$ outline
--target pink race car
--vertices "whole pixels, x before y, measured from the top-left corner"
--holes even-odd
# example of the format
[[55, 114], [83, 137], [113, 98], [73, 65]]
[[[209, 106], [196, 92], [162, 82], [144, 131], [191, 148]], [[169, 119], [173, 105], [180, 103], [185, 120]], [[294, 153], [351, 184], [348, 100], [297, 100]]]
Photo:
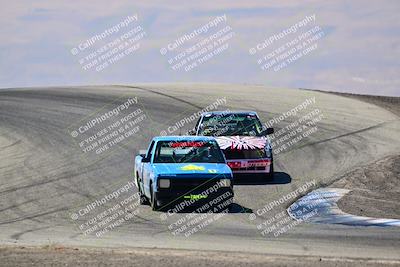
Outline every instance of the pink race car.
[[214, 136], [224, 153], [228, 164], [234, 174], [244, 174], [248, 173], [265, 174], [266, 178], [273, 179], [273, 159], [271, 143], [268, 135], [274, 132], [273, 128], [264, 129], [256, 112], [248, 111], [216, 111], [203, 113], [197, 123], [194, 130], [190, 131], [191, 135]]

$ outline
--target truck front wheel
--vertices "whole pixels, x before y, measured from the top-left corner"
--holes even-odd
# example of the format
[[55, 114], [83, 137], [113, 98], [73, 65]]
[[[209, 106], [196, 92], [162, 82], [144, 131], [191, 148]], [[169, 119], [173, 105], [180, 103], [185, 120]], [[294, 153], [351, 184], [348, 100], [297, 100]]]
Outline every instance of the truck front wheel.
[[149, 204], [149, 200], [148, 199], [143, 193], [140, 186], [139, 187], [139, 204], [143, 205], [147, 205]]
[[153, 211], [155, 211], [159, 210], [159, 207], [157, 201], [157, 197], [154, 191], [153, 190], [152, 185], [150, 185], [151, 201], [151, 207]]
[[145, 205], [149, 204], [149, 200], [148, 199], [144, 194], [141, 188], [141, 184], [139, 178], [138, 174], [137, 176], [136, 174], [136, 181], [138, 188], [139, 200], [139, 204], [141, 205]]

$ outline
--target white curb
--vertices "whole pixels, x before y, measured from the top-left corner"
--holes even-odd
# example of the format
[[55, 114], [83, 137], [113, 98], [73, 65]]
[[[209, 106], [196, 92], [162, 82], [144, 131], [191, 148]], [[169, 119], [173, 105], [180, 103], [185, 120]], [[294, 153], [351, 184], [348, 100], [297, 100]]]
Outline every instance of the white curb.
[[337, 201], [350, 191], [346, 189], [330, 188], [320, 188], [309, 193], [291, 205], [287, 210], [288, 214], [297, 221], [304, 221], [318, 223], [322, 223], [339, 224], [359, 226], [396, 226], [400, 227], [400, 220], [392, 219], [384, 219], [351, 215], [340, 210], [337, 205]]

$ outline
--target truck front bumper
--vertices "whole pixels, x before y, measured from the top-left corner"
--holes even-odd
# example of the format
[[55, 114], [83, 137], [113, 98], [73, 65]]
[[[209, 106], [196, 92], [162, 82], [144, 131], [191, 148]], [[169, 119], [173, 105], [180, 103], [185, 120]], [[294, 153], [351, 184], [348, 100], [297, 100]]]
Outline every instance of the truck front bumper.
[[223, 187], [207, 194], [202, 190], [193, 189], [185, 190], [161, 189], [156, 193], [157, 200], [159, 205], [164, 206], [166, 205], [171, 206], [179, 205], [183, 202], [185, 202], [187, 206], [200, 206], [208, 204], [219, 204], [229, 199], [233, 199], [234, 194], [232, 187]]

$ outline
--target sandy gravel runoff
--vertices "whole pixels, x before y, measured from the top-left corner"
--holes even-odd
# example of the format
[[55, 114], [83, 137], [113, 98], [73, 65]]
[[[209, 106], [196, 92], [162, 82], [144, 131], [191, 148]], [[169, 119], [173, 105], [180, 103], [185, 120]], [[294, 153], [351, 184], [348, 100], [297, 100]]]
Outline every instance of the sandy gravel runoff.
[[[331, 185], [331, 187], [345, 188], [352, 191], [343, 197], [338, 203], [339, 208], [348, 213], [355, 215], [370, 217], [394, 219], [400, 219], [400, 154], [389, 156], [384, 158], [356, 168], [345, 175]], [[361, 100], [381, 107], [391, 112], [400, 118], [400, 97], [370, 96], [366, 95], [344, 94], [340, 94], [348, 97]]]
[[243, 253], [198, 251], [162, 249], [152, 249], [136, 248], [135, 250], [86, 248], [69, 248], [53, 246], [50, 246], [41, 248], [33, 247], [0, 248], [0, 260], [3, 266], [30, 266], [34, 265], [41, 266], [149, 266], [166, 266], [183, 267], [192, 266], [207, 267], [212, 266], [231, 267], [260, 266], [285, 267], [297, 266], [301, 267], [324, 266], [331, 267], [354, 266], [399, 266], [400, 262], [392, 260], [360, 259], [354, 258], [350, 259], [327, 257], [295, 256], [270, 255], [260, 254], [249, 254]]

